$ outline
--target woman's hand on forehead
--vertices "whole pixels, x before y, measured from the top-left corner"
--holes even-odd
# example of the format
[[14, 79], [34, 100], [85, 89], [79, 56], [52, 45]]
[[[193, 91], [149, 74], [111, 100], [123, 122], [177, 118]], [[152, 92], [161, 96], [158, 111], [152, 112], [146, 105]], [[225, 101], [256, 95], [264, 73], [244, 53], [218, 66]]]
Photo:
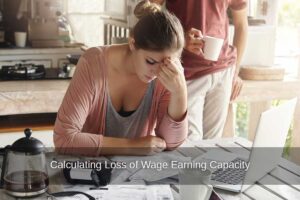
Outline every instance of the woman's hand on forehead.
[[175, 57], [168, 57], [163, 60], [163, 65], [169, 65], [171, 64], [177, 68], [181, 71], [183, 71], [183, 68], [181, 62], [180, 57], [173, 56]]

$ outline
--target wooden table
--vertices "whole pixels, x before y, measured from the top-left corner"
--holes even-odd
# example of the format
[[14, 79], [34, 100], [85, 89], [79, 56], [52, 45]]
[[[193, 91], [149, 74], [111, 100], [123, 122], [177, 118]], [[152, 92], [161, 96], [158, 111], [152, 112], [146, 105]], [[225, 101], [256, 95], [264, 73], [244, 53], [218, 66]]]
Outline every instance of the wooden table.
[[[256, 199], [260, 200], [295, 199], [300, 199], [300, 167], [284, 159], [283, 158], [276, 168], [262, 178], [255, 184], [242, 193], [235, 193], [223, 191], [224, 190], [215, 189], [220, 196], [225, 200], [247, 200]], [[249, 154], [249, 149], [251, 146], [251, 142], [242, 138], [222, 138], [220, 139], [209, 140], [194, 142], [186, 141], [182, 146], [182, 148], [175, 150], [185, 157], [195, 158], [204, 153], [204, 147], [215, 147], [221, 150], [238, 150], [232, 153]], [[54, 192], [61, 191], [62, 185], [58, 185], [65, 182], [63, 178], [60, 170], [53, 169], [49, 169], [50, 181], [50, 192]], [[180, 200], [178, 190], [181, 187], [176, 186], [171, 188], [175, 200]], [[10, 200], [15, 198], [5, 195], [4, 191], [0, 190], [0, 199]], [[275, 185], [267, 185], [266, 181], [270, 179], [275, 179], [279, 183]], [[45, 194], [35, 199], [47, 199], [47, 195]], [[48, 156], [48, 160], [52, 160], [51, 156]], [[67, 188], [72, 191], [72, 186]], [[103, 157], [99, 159], [107, 159]], [[73, 159], [79, 159], [74, 157], [73, 157]], [[233, 147], [239, 147], [237, 148], [231, 148]]]

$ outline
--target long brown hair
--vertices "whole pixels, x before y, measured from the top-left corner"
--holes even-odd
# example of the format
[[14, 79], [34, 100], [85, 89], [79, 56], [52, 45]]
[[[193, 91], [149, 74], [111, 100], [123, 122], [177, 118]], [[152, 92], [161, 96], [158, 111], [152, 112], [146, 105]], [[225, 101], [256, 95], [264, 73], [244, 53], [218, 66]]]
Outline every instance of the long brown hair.
[[165, 10], [162, 10], [160, 6], [154, 3], [144, 0], [138, 4], [135, 8], [134, 13], [139, 20], [133, 28], [131, 34], [135, 41], [135, 46], [137, 49], [141, 49], [153, 51], [159, 51], [168, 50], [177, 51], [181, 52], [184, 46], [184, 34], [182, 26], [178, 18], [172, 14]]

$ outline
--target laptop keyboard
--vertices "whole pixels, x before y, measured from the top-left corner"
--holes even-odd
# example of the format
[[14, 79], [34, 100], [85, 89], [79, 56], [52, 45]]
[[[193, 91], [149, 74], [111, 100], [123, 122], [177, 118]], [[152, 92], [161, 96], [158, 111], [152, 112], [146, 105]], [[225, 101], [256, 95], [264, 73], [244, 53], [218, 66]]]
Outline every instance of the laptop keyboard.
[[[212, 173], [212, 180], [228, 184], [235, 185], [239, 183], [244, 179], [246, 172], [246, 170], [242, 168], [241, 169], [229, 168], [225, 170], [221, 169], [219, 169]], [[237, 158], [232, 161], [233, 163], [243, 161], [245, 161], [239, 158]]]

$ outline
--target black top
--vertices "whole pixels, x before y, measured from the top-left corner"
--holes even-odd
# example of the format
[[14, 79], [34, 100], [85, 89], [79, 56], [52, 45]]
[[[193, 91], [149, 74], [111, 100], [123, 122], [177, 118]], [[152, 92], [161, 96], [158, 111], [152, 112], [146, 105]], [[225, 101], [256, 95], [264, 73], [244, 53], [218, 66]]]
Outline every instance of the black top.
[[118, 115], [119, 114], [123, 117], [127, 117], [131, 115], [135, 112], [135, 110], [133, 111], [125, 111], [123, 107], [122, 107], [120, 111], [118, 111]]

